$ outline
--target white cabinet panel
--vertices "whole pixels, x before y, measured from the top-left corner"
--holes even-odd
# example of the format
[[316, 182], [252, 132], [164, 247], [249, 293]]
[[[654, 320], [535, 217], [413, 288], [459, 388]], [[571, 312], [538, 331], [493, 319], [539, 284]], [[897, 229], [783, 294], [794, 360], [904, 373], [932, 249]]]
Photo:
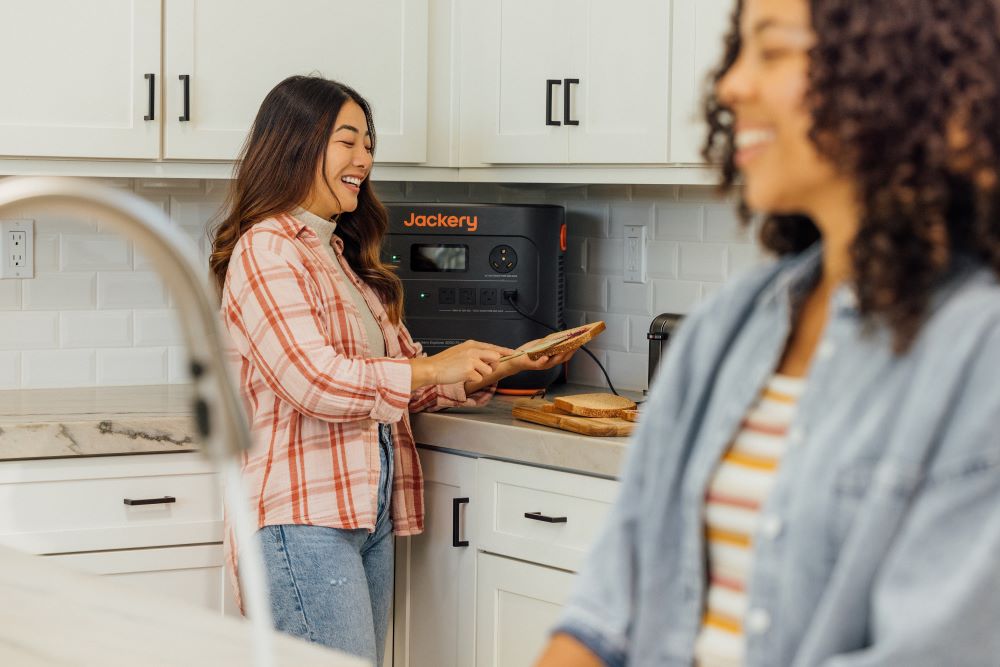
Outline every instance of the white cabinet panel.
[[111, 577], [116, 581], [137, 589], [222, 612], [234, 613], [228, 582], [225, 575], [223, 547], [218, 544], [174, 547], [47, 556], [54, 561], [80, 571]]
[[476, 667], [521, 667], [534, 664], [547, 643], [549, 635], [568, 597], [574, 576], [562, 571], [482, 553], [478, 560], [477, 589], [477, 636]]
[[[164, 34], [166, 39], [164, 78], [166, 101], [164, 152], [165, 158], [230, 160], [235, 158], [264, 96], [276, 84], [289, 75], [316, 73], [352, 86], [372, 104], [378, 138], [377, 158], [379, 162], [423, 162], [426, 158], [427, 116], [428, 0], [400, 0], [360, 3], [343, 0], [298, 0], [290, 4], [268, 0], [170, 0], [166, 3]], [[188, 75], [190, 121], [178, 120], [184, 114], [183, 75]]]
[[552, 164], [575, 163], [663, 163], [667, 162], [668, 101], [670, 45], [669, 3], [658, 0], [623, 0], [615, 4], [595, 0], [489, 0], [464, 9], [462, 35], [462, 163]]
[[490, 460], [480, 460], [477, 485], [479, 545], [481, 549], [573, 571], [578, 569], [603, 523], [617, 492], [618, 482], [576, 474]]
[[[156, 158], [159, 154], [160, 126], [160, 53], [161, 49], [160, 0], [4, 0], [0, 14], [0, 78], [4, 85], [3, 103], [0, 107], [0, 156], [15, 156], [129, 158]], [[151, 110], [147, 74], [152, 74], [154, 97]], [[152, 120], [144, 119], [152, 110]]]
[[[474, 653], [475, 571], [475, 522], [471, 513], [476, 499], [456, 504], [455, 499], [470, 498], [477, 464], [475, 459], [425, 450], [420, 450], [425, 486], [425, 532], [417, 536], [397, 540], [395, 608], [393, 630], [395, 638], [393, 666], [398, 667], [466, 667], [472, 664]], [[459, 521], [457, 535], [460, 541], [468, 541], [468, 546], [454, 546], [454, 519], [456, 515]]]
[[708, 75], [721, 61], [724, 49], [723, 42], [734, 6], [733, 0], [674, 0], [673, 7], [674, 38], [671, 95], [670, 161], [674, 163], [702, 163], [701, 149], [706, 137], [707, 127], [703, 120], [702, 102], [708, 86]]

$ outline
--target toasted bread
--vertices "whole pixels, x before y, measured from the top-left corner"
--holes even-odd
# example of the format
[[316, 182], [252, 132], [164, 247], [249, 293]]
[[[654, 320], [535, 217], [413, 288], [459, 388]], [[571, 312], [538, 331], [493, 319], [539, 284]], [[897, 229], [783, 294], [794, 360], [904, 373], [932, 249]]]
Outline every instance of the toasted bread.
[[607, 327], [603, 321], [598, 321], [593, 323], [551, 334], [544, 339], [536, 346], [525, 352], [530, 359], [535, 360], [543, 356], [550, 356], [578, 349], [601, 333]]
[[622, 411], [622, 418], [628, 421], [633, 422], [638, 422], [639, 416], [639, 412], [636, 408], [631, 410], [627, 409]]
[[589, 417], [621, 417], [624, 410], [633, 410], [637, 407], [634, 402], [627, 398], [608, 393], [590, 393], [554, 398], [554, 405], [559, 409], [575, 415]]

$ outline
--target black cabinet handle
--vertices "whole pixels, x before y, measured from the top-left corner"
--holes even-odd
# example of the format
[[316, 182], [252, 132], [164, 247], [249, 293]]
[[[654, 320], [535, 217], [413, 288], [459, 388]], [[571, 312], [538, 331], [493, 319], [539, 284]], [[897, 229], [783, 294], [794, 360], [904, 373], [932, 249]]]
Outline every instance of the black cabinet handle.
[[179, 121], [185, 122], [190, 120], [190, 75], [184, 74], [179, 75], [179, 79], [183, 84], [183, 115], [179, 116]]
[[544, 515], [540, 512], [529, 512], [524, 514], [524, 518], [549, 523], [567, 523], [568, 521], [567, 517], [552, 517]]
[[468, 547], [470, 543], [466, 540], [460, 540], [459, 509], [461, 505], [469, 503], [469, 498], [453, 498], [453, 532], [452, 547]]
[[143, 76], [148, 81], [148, 112], [144, 117], [144, 121], [151, 121], [155, 119], [155, 111], [154, 107], [155, 103], [155, 73], [148, 73]]
[[557, 126], [561, 125], [560, 121], [552, 119], [553, 97], [553, 87], [561, 84], [561, 80], [550, 80], [552, 79], [546, 81], [546, 125], [553, 126]]
[[580, 79], [564, 79], [564, 105], [563, 109], [564, 113], [564, 124], [575, 126], [580, 125], [579, 120], [571, 120], [571, 86], [580, 83]]
[[161, 498], [139, 499], [135, 499], [124, 498], [124, 504], [130, 506], [161, 504], [168, 504], [176, 502], [176, 497], [166, 496]]

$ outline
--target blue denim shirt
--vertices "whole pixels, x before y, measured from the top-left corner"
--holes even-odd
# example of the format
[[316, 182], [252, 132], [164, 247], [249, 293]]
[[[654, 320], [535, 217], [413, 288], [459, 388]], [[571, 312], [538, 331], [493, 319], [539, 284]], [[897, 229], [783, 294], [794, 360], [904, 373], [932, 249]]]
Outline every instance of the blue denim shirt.
[[[815, 667], [1000, 665], [1000, 370], [1000, 287], [989, 270], [967, 261], [958, 265], [934, 296], [930, 314], [915, 343], [904, 356], [893, 355], [887, 330], [869, 331], [859, 318], [851, 290], [844, 286], [834, 296], [826, 330], [808, 374], [773, 491], [761, 511], [771, 530], [754, 535], [754, 558], [748, 584], [749, 610], [744, 621], [748, 667], [787, 665]], [[818, 245], [796, 257], [777, 261], [727, 285], [683, 323], [651, 390], [623, 472], [619, 498], [587, 560], [556, 629], [576, 637], [610, 665], [690, 665], [702, 617], [706, 578], [703, 509], [709, 478], [750, 406], [779, 363], [790, 329], [792, 308], [814, 283], [821, 265]]]

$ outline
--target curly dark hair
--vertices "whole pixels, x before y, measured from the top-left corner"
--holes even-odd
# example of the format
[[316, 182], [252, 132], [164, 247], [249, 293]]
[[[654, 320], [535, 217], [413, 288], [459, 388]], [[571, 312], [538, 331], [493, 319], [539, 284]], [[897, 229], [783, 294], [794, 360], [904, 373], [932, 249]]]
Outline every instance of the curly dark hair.
[[[883, 322], [893, 333], [895, 350], [902, 353], [913, 343], [926, 314], [932, 291], [949, 269], [956, 255], [971, 256], [1000, 274], [1000, 197], [997, 190], [1000, 161], [1000, 9], [996, 0], [809, 0], [816, 42], [810, 52], [809, 86], [805, 101], [813, 117], [810, 138], [819, 152], [856, 181], [862, 214], [858, 232], [850, 250], [860, 313], [870, 323]], [[740, 51], [739, 19], [744, 0], [738, 0], [726, 39], [723, 60], [712, 75], [704, 109], [710, 130], [702, 153], [708, 161], [721, 166], [723, 192], [731, 191], [735, 182], [733, 114], [715, 95], [715, 85], [729, 71]], [[820, 238], [815, 224], [803, 216], [773, 215], [765, 219], [760, 230], [761, 244], [780, 255], [800, 252]], [[746, 223], [751, 215], [743, 201], [739, 208]]]

